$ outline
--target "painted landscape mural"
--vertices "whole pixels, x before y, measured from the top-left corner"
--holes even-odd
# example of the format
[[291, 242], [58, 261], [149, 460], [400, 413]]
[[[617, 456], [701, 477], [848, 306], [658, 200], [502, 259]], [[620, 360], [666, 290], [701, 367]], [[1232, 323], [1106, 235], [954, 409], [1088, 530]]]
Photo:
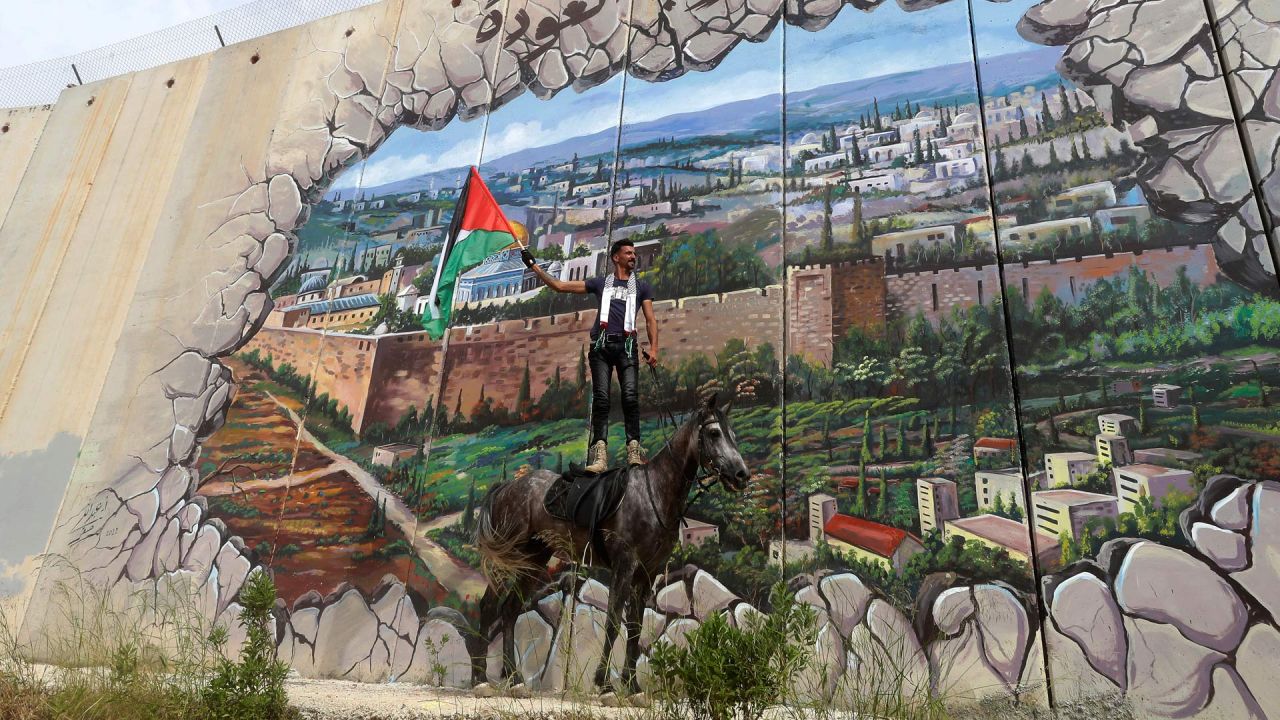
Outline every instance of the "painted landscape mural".
[[[0, 451], [0, 487], [40, 473], [46, 554], [1, 536], [0, 585], [31, 643], [58, 633], [58, 618], [38, 598], [69, 582], [128, 588], [191, 587], [211, 621], [232, 617], [246, 576], [264, 570], [276, 580], [278, 652], [303, 675], [561, 693], [652, 689], [652, 653], [720, 613], [743, 625], [780, 581], [818, 613], [817, 665], [803, 678], [803, 702], [855, 709], [884, 694], [936, 698], [955, 708], [993, 695], [1042, 704], [1122, 696], [1143, 717], [1280, 717], [1280, 700], [1264, 669], [1279, 647], [1275, 517], [1280, 501], [1280, 292], [1274, 262], [1275, 175], [1277, 20], [1250, 5], [1225, 20], [1186, 0], [882, 3], [551, 2], [378, 3], [203, 60], [169, 187], [158, 188], [150, 239], [113, 330], [113, 353], [84, 375], [96, 399], [48, 445], [77, 458], [39, 470], [37, 431], [15, 429], [19, 411], [49, 401], [28, 378], [47, 349], [37, 326], [5, 328], [25, 349], [6, 351], [0, 425], [18, 451]], [[423, 323], [465, 182], [473, 165], [548, 276], [570, 283], [614, 273], [614, 242], [631, 242], [639, 279], [652, 288], [660, 363], [638, 367], [642, 448], [653, 459], [692, 437], [699, 479], [676, 507], [660, 571], [635, 599], [636, 647], [608, 640], [615, 578], [550, 538], [507, 638], [485, 608], [501, 591], [481, 538], [503, 523], [494, 500], [546, 473], [568, 473], [587, 459], [597, 296], [554, 292], [510, 245], [459, 274], [447, 332], [434, 338]], [[251, 86], [269, 109], [250, 126], [227, 127], [226, 95]], [[748, 470], [740, 488], [709, 458], [711, 424]], [[622, 508], [659, 511], [648, 469], [633, 470]], [[625, 464], [621, 398], [613, 385], [609, 462]], [[7, 210], [0, 239], [11, 240], [40, 209], [33, 199]], [[56, 521], [46, 498], [66, 492]]]

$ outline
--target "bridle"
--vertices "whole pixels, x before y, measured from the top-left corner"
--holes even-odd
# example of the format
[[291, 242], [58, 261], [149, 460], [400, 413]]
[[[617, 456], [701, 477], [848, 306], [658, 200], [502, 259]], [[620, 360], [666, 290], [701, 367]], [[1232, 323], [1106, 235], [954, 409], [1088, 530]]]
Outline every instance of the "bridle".
[[[721, 418], [717, 412], [699, 422], [697, 441], [698, 445], [698, 465], [693, 481], [697, 488], [691, 497], [686, 490], [684, 501], [679, 510], [678, 514], [680, 525], [685, 523], [685, 511], [707, 491], [718, 483], [724, 484], [722, 471], [716, 465], [715, 460], [707, 450], [708, 443], [703, 442], [703, 433], [712, 425], [720, 426]], [[671, 531], [662, 518], [662, 514], [657, 508], [648, 464], [644, 464], [646, 493], [650, 506], [659, 525], [665, 533]], [[673, 438], [672, 430], [679, 427], [671, 410], [664, 402], [660, 404], [668, 424], [664, 430], [666, 437], [663, 449], [670, 450]], [[651, 377], [657, 396], [661, 398], [661, 388], [658, 382], [656, 370], [651, 364]]]

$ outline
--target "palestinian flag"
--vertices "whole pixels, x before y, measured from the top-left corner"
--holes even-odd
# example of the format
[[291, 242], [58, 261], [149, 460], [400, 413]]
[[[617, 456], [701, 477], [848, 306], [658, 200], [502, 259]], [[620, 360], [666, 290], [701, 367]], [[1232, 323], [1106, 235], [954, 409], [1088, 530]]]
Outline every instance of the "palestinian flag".
[[459, 197], [441, 253], [432, 290], [423, 319], [423, 327], [434, 340], [442, 337], [449, 324], [457, 277], [463, 269], [477, 265], [486, 257], [516, 243], [515, 232], [473, 165]]

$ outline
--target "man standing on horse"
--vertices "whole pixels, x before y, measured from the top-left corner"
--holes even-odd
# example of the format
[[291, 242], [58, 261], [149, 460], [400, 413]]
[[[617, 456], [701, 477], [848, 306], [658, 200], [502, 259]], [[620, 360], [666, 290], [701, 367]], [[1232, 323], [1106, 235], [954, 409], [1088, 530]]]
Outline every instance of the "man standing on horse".
[[635, 271], [636, 255], [633, 241], [624, 239], [613, 242], [609, 253], [615, 270], [610, 274], [585, 280], [564, 281], [553, 277], [536, 264], [534, 257], [527, 249], [521, 252], [526, 266], [555, 292], [581, 294], [591, 293], [600, 299], [599, 321], [591, 330], [589, 360], [592, 383], [591, 435], [586, 470], [601, 473], [608, 468], [607, 439], [612, 374], [616, 369], [620, 387], [626, 439], [626, 457], [629, 465], [643, 465], [646, 460], [640, 441], [639, 401], [638, 394], [640, 349], [637, 345], [636, 318], [637, 308], [643, 311], [648, 342], [646, 360], [651, 367], [658, 365], [658, 325], [652, 308], [652, 289], [647, 282], [639, 280]]

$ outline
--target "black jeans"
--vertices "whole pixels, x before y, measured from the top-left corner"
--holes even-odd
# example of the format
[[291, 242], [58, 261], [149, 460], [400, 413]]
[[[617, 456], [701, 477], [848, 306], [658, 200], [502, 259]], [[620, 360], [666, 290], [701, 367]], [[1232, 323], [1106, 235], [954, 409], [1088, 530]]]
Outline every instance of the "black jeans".
[[606, 341], [598, 346], [594, 341], [588, 356], [593, 387], [591, 417], [591, 445], [600, 440], [607, 440], [612, 372], [616, 368], [619, 380], [626, 438], [628, 442], [640, 439], [640, 428], [638, 386], [638, 353], [637, 340], [633, 337], [629, 353], [624, 339], [609, 340], [607, 335]]

